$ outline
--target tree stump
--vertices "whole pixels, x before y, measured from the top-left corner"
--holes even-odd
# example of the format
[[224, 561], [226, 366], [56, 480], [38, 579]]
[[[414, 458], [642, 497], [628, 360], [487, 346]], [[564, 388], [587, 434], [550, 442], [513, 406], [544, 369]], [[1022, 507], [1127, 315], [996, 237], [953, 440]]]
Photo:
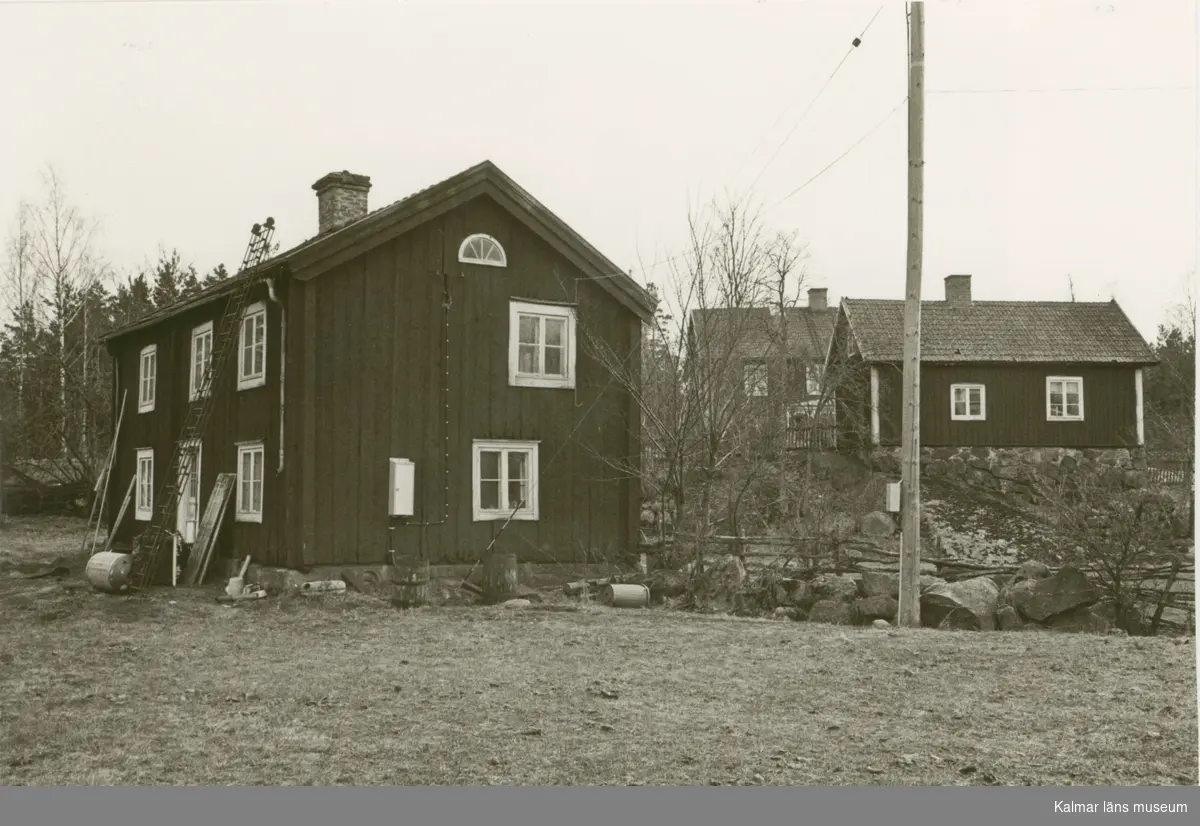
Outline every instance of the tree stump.
[[494, 603], [518, 596], [519, 580], [517, 554], [509, 552], [493, 552], [485, 562], [485, 575], [484, 592], [486, 601]]

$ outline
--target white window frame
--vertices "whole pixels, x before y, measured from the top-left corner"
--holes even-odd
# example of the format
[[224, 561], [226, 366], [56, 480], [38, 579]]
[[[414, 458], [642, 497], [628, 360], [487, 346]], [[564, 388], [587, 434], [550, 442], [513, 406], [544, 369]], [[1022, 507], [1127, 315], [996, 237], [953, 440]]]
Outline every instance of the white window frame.
[[[236, 499], [235, 521], [261, 523], [263, 519], [265, 492], [265, 443], [261, 440], [237, 444]], [[246, 482], [244, 475], [244, 456], [253, 456], [257, 453], [259, 466], [258, 491], [258, 509], [253, 509], [253, 488], [255, 481], [252, 474], [250, 481], [251, 508], [246, 507], [243, 487]]]
[[[1047, 376], [1046, 381], [1046, 413], [1047, 421], [1084, 421], [1084, 385], [1083, 378], [1078, 376]], [[1076, 383], [1078, 387], [1079, 410], [1077, 415], [1068, 415], [1066, 399], [1068, 383]], [[1051, 400], [1052, 384], [1062, 382], [1063, 408], [1063, 415], [1053, 415], [1052, 411]]]
[[[195, 327], [192, 331], [189, 366], [189, 401], [194, 401], [200, 397], [200, 393], [203, 382], [203, 374], [198, 381], [197, 372], [198, 350], [200, 342], [207, 337], [208, 343], [207, 362], [205, 366], [205, 372], [211, 371], [212, 363], [213, 339], [213, 322], [209, 321]], [[209, 390], [211, 393], [211, 381]]]
[[[571, 389], [575, 388], [576, 360], [576, 318], [574, 308], [567, 305], [511, 300], [510, 305], [508, 354], [509, 384], [514, 387]], [[532, 315], [542, 319], [549, 318], [564, 319], [566, 323], [563, 360], [566, 370], [565, 376], [520, 372], [520, 317]], [[545, 325], [543, 321], [539, 326], [539, 361], [544, 364], [545, 342]]]
[[[746, 396], [759, 398], [768, 396], [770, 380], [768, 364], [765, 360], [746, 359], [743, 363], [743, 391]], [[761, 371], [762, 376], [761, 385], [761, 392], [752, 392], [751, 380], [752, 374]]]
[[[950, 387], [950, 413], [952, 421], [986, 421], [986, 388], [984, 384], [976, 383], [953, 383]], [[966, 392], [966, 413], [962, 415], [956, 414], [956, 395], [959, 390]], [[980, 411], [978, 415], [971, 414], [971, 393], [976, 389], [979, 394], [979, 405]]]
[[[507, 266], [507, 257], [503, 246], [494, 238], [489, 235], [481, 233], [477, 233], [467, 236], [460, 245], [458, 253], [458, 262], [503, 268]], [[480, 248], [486, 256], [490, 244], [492, 251], [498, 252], [500, 258], [499, 262], [485, 257], [480, 257], [469, 250], [470, 245], [478, 242]]]
[[[486, 521], [507, 520], [511, 517], [515, 521], [537, 521], [539, 517], [539, 441], [498, 440], [474, 440], [472, 454], [472, 491], [473, 521]], [[515, 512], [508, 506], [508, 455], [511, 451], [528, 453], [529, 493], [529, 506]], [[500, 508], [495, 510], [484, 510], [481, 503], [481, 454], [485, 451], [500, 451]]]
[[153, 516], [154, 488], [154, 450], [150, 448], [138, 448], [136, 452], [135, 477], [135, 509], [134, 516], [136, 521], [150, 521]]
[[814, 365], [806, 365], [806, 395], [819, 397], [822, 392], [823, 377], [821, 368]]
[[[265, 302], [259, 301], [246, 308], [239, 327], [238, 366], [238, 390], [247, 389], [266, 385], [267, 345], [267, 312]], [[245, 372], [245, 359], [248, 345], [261, 351], [262, 370]], [[255, 321], [261, 317], [261, 338], [257, 341], [247, 342], [247, 331], [254, 329]]]
[[157, 367], [157, 344], [150, 344], [142, 349], [139, 356], [138, 405], [138, 413], [152, 412], [155, 407]]

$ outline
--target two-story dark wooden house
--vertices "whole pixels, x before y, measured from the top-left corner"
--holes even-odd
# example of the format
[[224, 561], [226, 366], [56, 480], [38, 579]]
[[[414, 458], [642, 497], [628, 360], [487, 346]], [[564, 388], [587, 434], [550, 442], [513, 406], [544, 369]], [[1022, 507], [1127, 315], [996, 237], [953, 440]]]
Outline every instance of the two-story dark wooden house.
[[[609, 467], [640, 460], [638, 405], [595, 356], [590, 342], [637, 366], [643, 322], [652, 318], [655, 302], [646, 291], [489, 161], [376, 211], [367, 210], [368, 177], [336, 172], [316, 182], [319, 234], [257, 267], [258, 284], [242, 319], [231, 368], [214, 392], [212, 422], [194, 447], [196, 468], [180, 504], [177, 529], [191, 543], [219, 471], [238, 475], [218, 549], [219, 555], [289, 568], [386, 562], [391, 526], [398, 557], [422, 555], [434, 565], [474, 562], [505, 524], [495, 547], [530, 562], [583, 561], [632, 549], [637, 539], [640, 491], [636, 480]], [[136, 495], [116, 538], [128, 542], [147, 526], [188, 405], [213, 357], [213, 330], [242, 275], [110, 334], [106, 342], [115, 364], [114, 404], [127, 392], [129, 400], [117, 445], [114, 480], [137, 478]], [[128, 481], [111, 485], [107, 511], [113, 518]]]
[[730, 398], [749, 420], [756, 420], [770, 434], [784, 427], [790, 446], [797, 448], [833, 447], [834, 439], [832, 396], [824, 397], [823, 370], [837, 309], [828, 307], [826, 288], [809, 288], [807, 306], [789, 307], [781, 312], [764, 307], [723, 307], [692, 310], [686, 332], [688, 355], [703, 376], [702, 383], [714, 394]]
[[[1143, 370], [1157, 362], [1153, 352], [1116, 302], [973, 301], [970, 275], [950, 275], [945, 280], [945, 300], [921, 302], [920, 440], [922, 447], [1053, 448], [1137, 448], [1144, 444], [1143, 409]], [[903, 300], [846, 299], [839, 307], [826, 369], [830, 376], [837, 376], [839, 445], [852, 449], [900, 445], [902, 413]]]

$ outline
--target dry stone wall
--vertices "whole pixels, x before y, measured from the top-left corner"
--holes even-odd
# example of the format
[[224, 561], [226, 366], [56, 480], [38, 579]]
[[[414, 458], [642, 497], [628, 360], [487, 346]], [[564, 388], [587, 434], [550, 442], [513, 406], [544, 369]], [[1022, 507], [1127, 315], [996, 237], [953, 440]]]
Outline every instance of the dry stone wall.
[[[922, 475], [931, 478], [951, 478], [972, 487], [1012, 496], [1019, 499], [1032, 500], [1034, 495], [1033, 483], [1039, 473], [1054, 478], [1065, 472], [1117, 469], [1123, 471], [1126, 484], [1130, 487], [1141, 487], [1145, 482], [1146, 460], [1142, 448], [1088, 449], [1058, 448], [924, 447], [922, 451]], [[879, 472], [898, 474], [900, 469], [900, 448], [877, 448], [869, 456], [871, 466]]]

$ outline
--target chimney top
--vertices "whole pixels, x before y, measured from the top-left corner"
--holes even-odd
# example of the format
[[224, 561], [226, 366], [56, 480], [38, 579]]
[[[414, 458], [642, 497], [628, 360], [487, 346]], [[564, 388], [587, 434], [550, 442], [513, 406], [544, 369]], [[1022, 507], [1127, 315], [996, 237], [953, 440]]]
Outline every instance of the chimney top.
[[367, 194], [371, 186], [370, 177], [343, 170], [326, 174], [313, 184], [312, 188], [317, 194], [318, 201], [319, 235], [336, 230], [365, 216], [368, 211]]
[[971, 274], [952, 274], [944, 278], [945, 299], [946, 303], [953, 307], [964, 308], [970, 307], [972, 303]]
[[827, 298], [828, 288], [810, 288], [808, 291], [808, 305], [811, 310], [827, 310]]
[[357, 174], [344, 170], [327, 173], [312, 185], [312, 189], [319, 193], [333, 186], [338, 185], [349, 188], [361, 188], [365, 190], [369, 189], [371, 185], [369, 176]]

